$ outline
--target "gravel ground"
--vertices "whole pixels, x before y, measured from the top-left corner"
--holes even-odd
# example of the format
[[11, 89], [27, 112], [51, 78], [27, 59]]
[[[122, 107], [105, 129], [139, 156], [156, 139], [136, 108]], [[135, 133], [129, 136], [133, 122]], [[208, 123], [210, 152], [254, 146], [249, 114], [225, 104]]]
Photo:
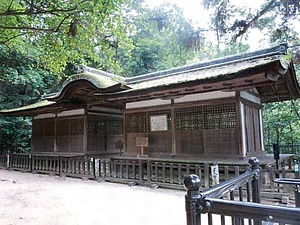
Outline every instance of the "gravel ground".
[[154, 190], [147, 187], [142, 187], [136, 186], [130, 187], [126, 185], [103, 182], [99, 183], [95, 181], [70, 178], [61, 178], [56, 176], [52, 176], [37, 174], [23, 173], [14, 171], [0, 170], [0, 225], [7, 225], [97, 225], [117, 225], [121, 224], [140, 225], [182, 225], [186, 224], [184, 195], [185, 191], [176, 191], [164, 189], [159, 189]]

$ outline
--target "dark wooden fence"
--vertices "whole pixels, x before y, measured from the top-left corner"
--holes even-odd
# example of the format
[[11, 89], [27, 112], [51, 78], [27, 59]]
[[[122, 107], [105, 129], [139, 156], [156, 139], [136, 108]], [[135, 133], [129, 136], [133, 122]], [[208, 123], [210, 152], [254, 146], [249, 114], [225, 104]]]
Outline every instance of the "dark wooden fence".
[[261, 188], [260, 177], [261, 173], [257, 158], [252, 158], [249, 162], [251, 165], [251, 169], [240, 175], [203, 191], [199, 191], [202, 185], [201, 180], [197, 175], [190, 175], [185, 178], [184, 183], [187, 193], [185, 198], [186, 204], [187, 225], [212, 225], [217, 224], [226, 225], [224, 224], [241, 225], [247, 224], [251, 225], [274, 224], [278, 224], [282, 225], [287, 224], [299, 225], [300, 217], [300, 208], [295, 208], [279, 206], [260, 204], [261, 198], [260, 192]]
[[85, 157], [77, 156], [69, 156], [71, 157], [63, 156], [47, 156], [24, 154], [13, 154], [9, 155], [0, 155], [0, 168], [10, 169], [19, 171], [37, 173], [46, 173], [52, 175], [68, 176], [72, 177], [89, 178], [96, 178], [95, 169], [95, 164], [94, 159], [90, 159]]
[[[185, 176], [191, 173], [197, 174], [203, 181], [204, 187], [210, 187], [213, 183], [211, 172], [210, 164], [206, 163], [202, 164], [189, 162], [182, 162], [163, 160], [153, 160], [142, 158], [136, 158], [120, 159], [116, 158], [106, 159], [92, 158], [81, 156], [46, 156], [26, 154], [10, 154], [12, 155], [0, 156], [0, 167], [15, 170], [36, 173], [44, 173], [63, 176], [86, 178], [125, 183], [132, 185], [143, 185], [155, 187], [163, 187], [183, 189], [182, 182]], [[220, 181], [226, 180], [246, 170], [248, 166], [233, 166], [219, 165]]]
[[[94, 179], [113, 182], [126, 183], [132, 185], [143, 185], [150, 186], [154, 188], [161, 187], [183, 189], [182, 182], [185, 176], [189, 174], [195, 174], [201, 178], [203, 187], [208, 188], [215, 184], [212, 174], [211, 168], [212, 164], [204, 163], [200, 164], [195, 162], [170, 160], [139, 158], [116, 158], [106, 159], [92, 158], [85, 156], [47, 156], [27, 154], [13, 154], [9, 155], [0, 155], [0, 167], [2, 168], [35, 173], [44, 173], [52, 175], [68, 176], [89, 179]], [[288, 161], [283, 161], [279, 171], [272, 166], [263, 167], [261, 171], [264, 190], [270, 190], [274, 192], [288, 192], [288, 187], [273, 183], [272, 180], [277, 177], [282, 178], [292, 178], [297, 177], [293, 168], [292, 162]], [[228, 180], [248, 170], [249, 166], [220, 165], [218, 165], [219, 183]]]

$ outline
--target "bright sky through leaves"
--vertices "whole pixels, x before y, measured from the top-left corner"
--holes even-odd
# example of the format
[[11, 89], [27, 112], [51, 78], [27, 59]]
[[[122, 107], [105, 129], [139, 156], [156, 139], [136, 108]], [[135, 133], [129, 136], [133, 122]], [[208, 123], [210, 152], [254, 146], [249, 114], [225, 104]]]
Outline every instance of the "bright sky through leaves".
[[[176, 4], [178, 6], [183, 9], [185, 17], [189, 19], [197, 26], [204, 27], [208, 26], [209, 20], [209, 12], [203, 8], [202, 0], [162, 0], [145, 0], [147, 6], [153, 7], [158, 6], [164, 3]], [[232, 0], [232, 2], [238, 5], [241, 5], [251, 9], [252, 10], [258, 10], [261, 5], [263, 1], [263, 0], [248, 1]]]
[[[205, 30], [209, 30], [209, 26], [210, 20], [209, 16], [211, 12], [203, 8], [203, 0], [184, 0], [186, 1], [180, 0], [146, 0], [144, 4], [150, 7], [155, 7], [161, 5], [165, 3], [175, 4], [183, 9], [184, 16], [188, 19], [191, 20], [195, 27], [199, 27]], [[246, 1], [234, 0], [230, 0], [237, 5], [246, 7], [254, 13], [255, 13], [260, 9], [261, 5], [265, 0]], [[256, 40], [251, 42], [251, 49], [255, 50], [261, 48], [261, 43], [261, 39], [263, 39], [263, 34], [256, 30], [252, 30], [248, 35], [255, 37], [249, 40]], [[210, 34], [206, 32], [206, 36], [210, 37]]]

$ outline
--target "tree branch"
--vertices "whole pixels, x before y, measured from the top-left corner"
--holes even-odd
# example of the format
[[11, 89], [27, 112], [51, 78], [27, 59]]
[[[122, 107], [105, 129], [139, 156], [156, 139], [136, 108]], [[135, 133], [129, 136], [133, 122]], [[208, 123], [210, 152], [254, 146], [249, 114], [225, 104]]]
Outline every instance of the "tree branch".
[[74, 11], [78, 9], [80, 5], [86, 2], [88, 2], [88, 0], [82, 0], [80, 3], [72, 8], [64, 9], [60, 9], [56, 8], [51, 10], [40, 10], [32, 11], [34, 10], [26, 11], [18, 11], [12, 10], [9, 8], [5, 11], [0, 13], [0, 17], [11, 16], [17, 16], [22, 15], [29, 16], [43, 14], [48, 14], [63, 13], [70, 12]]
[[[60, 22], [56, 28], [42, 28], [31, 26], [4, 26], [0, 25], [0, 29], [17, 30], [28, 30], [33, 31], [46, 32], [55, 33], [59, 31], [61, 26], [62, 26], [65, 21], [66, 20], [72, 16], [76, 14], [77, 13], [72, 13], [63, 18]], [[24, 35], [23, 34], [19, 35], [14, 36], [16, 37]], [[10, 40], [9, 38], [8, 42]], [[5, 42], [7, 42], [6, 40]]]
[[15, 0], [11, 0], [10, 4], [9, 4], [8, 9], [10, 12], [10, 9], [14, 1]]
[[28, 34], [33, 33], [32, 31], [30, 32], [20, 33], [20, 34], [13, 36], [9, 38], [4, 41], [0, 42], [0, 44], [6, 45], [8, 42], [18, 37], [20, 37]]
[[56, 29], [50, 28], [42, 28], [27, 26], [22, 26], [18, 27], [14, 26], [4, 26], [0, 25], [0, 29], [15, 30], [31, 30], [35, 31], [50, 32], [57, 32]]
[[237, 34], [233, 36], [232, 41], [233, 42], [235, 42], [237, 38], [241, 36], [246, 33], [249, 28], [250, 28], [252, 24], [256, 22], [256, 21], [270, 10], [276, 1], [277, 0], [271, 0], [269, 4], [254, 17], [244, 26], [243, 27]]

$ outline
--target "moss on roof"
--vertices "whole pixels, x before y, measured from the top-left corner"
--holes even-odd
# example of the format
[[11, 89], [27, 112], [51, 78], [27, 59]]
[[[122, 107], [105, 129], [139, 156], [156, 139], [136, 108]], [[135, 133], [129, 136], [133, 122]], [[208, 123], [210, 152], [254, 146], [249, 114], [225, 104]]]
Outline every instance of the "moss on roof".
[[100, 89], [103, 89], [117, 84], [122, 82], [122, 80], [117, 80], [116, 78], [98, 74], [92, 73], [88, 71], [84, 71], [83, 73], [72, 75], [68, 80], [67, 79], [63, 85], [62, 89], [70, 83], [75, 81], [78, 80], [86, 80], [93, 84], [96, 87]]
[[17, 108], [10, 109], [6, 109], [0, 110], [0, 113], [4, 113], [3, 114], [7, 113], [23, 111], [33, 109], [39, 108], [47, 106], [54, 104], [55, 104], [55, 102], [46, 100], [41, 100], [43, 101], [40, 101], [36, 103], [29, 105]]
[[147, 89], [153, 87], [164, 86], [192, 81], [202, 80], [215, 78], [220, 77], [224, 77], [228, 75], [234, 74], [244, 70], [261, 66], [279, 60], [281, 56], [274, 56], [270, 57], [260, 58], [257, 59], [242, 61], [224, 65], [220, 65], [213, 67], [205, 68], [199, 68], [171, 74], [167, 76], [159, 77], [155, 79], [146, 80], [141, 82], [129, 85], [132, 89], [136, 90]]

